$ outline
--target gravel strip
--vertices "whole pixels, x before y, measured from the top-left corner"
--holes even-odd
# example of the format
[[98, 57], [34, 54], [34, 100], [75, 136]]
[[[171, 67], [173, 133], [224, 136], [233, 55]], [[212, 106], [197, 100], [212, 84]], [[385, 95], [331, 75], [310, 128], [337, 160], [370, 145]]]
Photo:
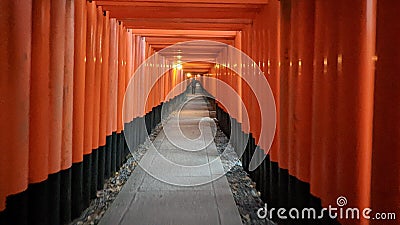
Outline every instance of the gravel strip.
[[152, 141], [156, 138], [158, 134], [162, 129], [161, 122], [152, 132], [149, 137], [144, 144], [139, 145], [138, 149], [133, 152], [134, 153], [128, 155], [126, 161], [115, 175], [115, 176], [108, 179], [104, 185], [104, 189], [97, 192], [97, 198], [92, 200], [89, 207], [82, 213], [80, 217], [74, 220], [70, 225], [93, 225], [98, 224], [100, 220], [108, 208], [112, 203], [115, 199], [125, 183], [128, 179], [132, 172], [136, 167], [138, 163], [143, 156], [146, 152]]
[[221, 161], [225, 170], [227, 179], [229, 183], [235, 201], [242, 219], [242, 223], [245, 225], [252, 225], [267, 224], [274, 225], [273, 222], [260, 219], [257, 215], [257, 210], [262, 207], [264, 207], [264, 203], [260, 197], [261, 193], [256, 189], [256, 183], [252, 181], [248, 174], [244, 170], [240, 161], [234, 149], [229, 142], [229, 140], [226, 136], [221, 130], [218, 126], [214, 139], [218, 151], [221, 155]]

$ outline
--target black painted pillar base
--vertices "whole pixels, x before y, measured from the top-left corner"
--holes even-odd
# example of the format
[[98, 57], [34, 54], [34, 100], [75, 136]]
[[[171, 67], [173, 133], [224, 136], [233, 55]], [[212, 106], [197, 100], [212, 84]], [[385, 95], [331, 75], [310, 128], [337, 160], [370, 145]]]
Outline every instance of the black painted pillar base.
[[72, 218], [76, 218], [80, 215], [84, 208], [83, 199], [83, 162], [78, 162], [80, 163], [74, 163], [72, 166], [71, 188], [71, 216]]
[[72, 218], [71, 213], [71, 206], [72, 208], [71, 201], [71, 185], [72, 179], [71, 168], [60, 171], [60, 178], [61, 176], [60, 183], [60, 224], [66, 224], [70, 222]]
[[96, 198], [97, 193], [97, 189], [98, 171], [98, 149], [93, 149], [91, 155], [92, 160], [91, 163], [91, 176], [90, 195], [90, 199], [92, 199]]
[[0, 224], [6, 224], [4, 225], [8, 224], [6, 222], [6, 218], [5, 209], [4, 211], [0, 211]]
[[54, 174], [50, 174], [48, 178], [48, 220], [49, 224], [60, 224], [60, 191], [61, 185], [60, 187], [61, 178], [60, 173], [56, 173]]
[[104, 178], [105, 180], [111, 177], [112, 172], [111, 167], [112, 143], [112, 134], [106, 137], [105, 155], [105, 163]]
[[24, 192], [13, 195], [8, 196], [6, 202], [6, 208], [3, 215], [5, 218], [5, 224], [12, 225], [28, 225], [28, 200], [29, 196], [27, 191], [22, 191]]
[[98, 169], [97, 186], [97, 190], [101, 190], [104, 188], [105, 176], [105, 170], [106, 150], [106, 146], [100, 146], [98, 150]]
[[117, 170], [117, 138], [118, 136], [116, 132], [113, 132], [112, 135], [111, 156], [111, 177], [114, 176], [114, 175]]
[[48, 205], [48, 183], [46, 179], [45, 181], [43, 181], [38, 183], [30, 184], [28, 188], [28, 196], [29, 194], [28, 206], [29, 210], [28, 217], [29, 224], [42, 224], [46, 225], [49, 224], [47, 219]]
[[116, 170], [118, 171], [122, 164], [122, 159], [123, 149], [124, 149], [122, 133], [118, 133], [117, 136], [117, 140], [116, 157]]
[[91, 167], [92, 161], [91, 163], [92, 159], [91, 154], [86, 154], [88, 155], [84, 155], [83, 160], [83, 183], [82, 187], [83, 201], [83, 208], [87, 208], [90, 204], [91, 194], [91, 171], [92, 165]]
[[[122, 139], [124, 148], [123, 149], [123, 163], [125, 163], [128, 155], [129, 154], [129, 150], [127, 142], [125, 138], [125, 133], [123, 130], [122, 135]], [[129, 125], [128, 127], [130, 127]]]

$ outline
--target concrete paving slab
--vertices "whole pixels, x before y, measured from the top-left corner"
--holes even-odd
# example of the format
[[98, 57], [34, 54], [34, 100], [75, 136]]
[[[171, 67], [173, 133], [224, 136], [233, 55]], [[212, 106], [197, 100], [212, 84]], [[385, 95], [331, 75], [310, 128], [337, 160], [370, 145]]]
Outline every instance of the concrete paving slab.
[[208, 159], [207, 154], [204, 150], [200, 151], [192, 152], [189, 153], [183, 150], [177, 149], [160, 149], [159, 154], [163, 157], [172, 162], [176, 164], [187, 166], [200, 166], [208, 163]]
[[138, 192], [135, 197], [125, 215], [120, 223], [122, 225], [134, 224], [138, 225], [161, 224], [169, 224], [173, 225], [180, 224], [197, 224], [201, 225], [208, 224], [219, 224], [219, 218], [218, 209], [213, 191], [200, 190], [186, 191], [179, 190], [179, 191], [161, 191]]
[[[212, 191], [213, 189], [212, 183], [209, 182], [202, 185], [184, 187], [180, 186], [173, 185], [169, 183], [164, 182], [149, 175], [147, 175], [142, 184], [139, 188], [139, 191], [162, 191], [167, 190], [172, 191], [176, 191], [183, 190], [181, 191], [202, 190], [207, 190]], [[206, 176], [208, 177], [201, 177], [203, 178], [195, 177], [182, 177], [179, 179], [188, 179], [186, 180], [194, 179], [198, 180], [201, 179], [205, 181], [205, 182], [210, 180], [210, 177]]]

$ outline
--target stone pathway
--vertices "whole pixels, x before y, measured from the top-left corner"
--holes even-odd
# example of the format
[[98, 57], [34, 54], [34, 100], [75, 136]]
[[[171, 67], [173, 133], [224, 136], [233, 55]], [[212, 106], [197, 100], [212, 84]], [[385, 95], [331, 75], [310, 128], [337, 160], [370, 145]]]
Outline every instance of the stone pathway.
[[[214, 121], [210, 118], [207, 104], [204, 98], [198, 95], [188, 95], [189, 100], [180, 111], [163, 125], [163, 130], [158, 135], [140, 162], [111, 206], [100, 221], [100, 225], [117, 224], [125, 225], [132, 224], [138, 225], [165, 224], [227, 224], [231, 225], [242, 224], [240, 216], [227, 180], [224, 174], [224, 170], [213, 138], [216, 128]], [[199, 93], [199, 87], [195, 92]]]

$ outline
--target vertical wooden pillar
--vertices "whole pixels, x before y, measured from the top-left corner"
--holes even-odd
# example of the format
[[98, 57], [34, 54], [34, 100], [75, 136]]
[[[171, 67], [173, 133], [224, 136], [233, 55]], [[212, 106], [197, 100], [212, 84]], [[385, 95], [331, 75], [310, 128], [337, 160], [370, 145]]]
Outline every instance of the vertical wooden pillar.
[[295, 183], [290, 186], [294, 191], [296, 205], [305, 207], [308, 202], [306, 197], [309, 193], [308, 187], [301, 182], [310, 183], [310, 160], [311, 139], [312, 97], [313, 59], [314, 49], [314, 16], [315, 4], [314, 0], [303, 0], [294, 2], [292, 12], [294, 16], [292, 29], [296, 27], [294, 31], [292, 43], [293, 43], [293, 53], [291, 61], [292, 65], [292, 71], [290, 79], [292, 84], [290, 95], [292, 99], [290, 122], [291, 123], [290, 132], [291, 137], [290, 144], [290, 148], [295, 154], [290, 156], [292, 173], [296, 178]]
[[73, 92], [74, 70], [73, 72], [74, 64], [74, 0], [67, 0], [66, 3], [65, 36], [65, 47], [64, 68], [63, 103], [62, 135], [61, 158], [61, 173], [60, 188], [61, 186], [60, 195], [60, 223], [64, 224], [71, 221], [71, 182], [72, 176], [71, 172], [72, 158], [72, 131], [73, 109]]
[[95, 78], [95, 71], [96, 45], [97, 19], [96, 6], [94, 2], [87, 2], [87, 25], [86, 48], [86, 64], [85, 87], [85, 101], [84, 124], [85, 122], [84, 131], [84, 149], [83, 172], [83, 197], [84, 209], [90, 204], [91, 176], [92, 159], [91, 157], [93, 142], [93, 132], [94, 100], [94, 96], [95, 84], [94, 86]]
[[75, 20], [74, 23], [74, 67], [73, 90], [73, 109], [72, 142], [72, 161], [73, 163], [72, 170], [71, 205], [71, 216], [75, 218], [80, 215], [80, 214], [83, 209], [82, 199], [83, 195], [83, 162], [84, 136], [85, 121], [84, 123], [85, 101], [85, 89], [86, 57], [86, 39], [87, 21], [86, 0], [75, 0], [74, 5], [75, 10], [74, 15]]
[[298, 135], [298, 141], [293, 146], [300, 155], [296, 164], [299, 179], [305, 182], [309, 182], [309, 176], [310, 170], [309, 166], [310, 162], [311, 132], [311, 123], [312, 89], [313, 66], [314, 42], [314, 20], [315, 4], [314, 0], [305, 0], [298, 3], [299, 14], [297, 18], [298, 32], [297, 40], [298, 44], [298, 58], [294, 63], [298, 68], [297, 74], [293, 74], [298, 84], [297, 89], [293, 91], [296, 93], [297, 99], [296, 98], [297, 103], [294, 108], [295, 118], [299, 116], [298, 127], [299, 128]]
[[96, 39], [95, 44], [95, 68], [94, 87], [93, 110], [93, 128], [92, 145], [92, 149], [98, 149], [99, 145], [99, 141], [100, 113], [100, 99], [99, 97], [101, 93], [102, 61], [102, 48], [103, 42], [102, 38], [103, 32], [103, 13], [101, 7], [97, 7], [96, 12], [96, 18], [97, 18], [95, 38]]
[[295, 146], [298, 140], [298, 132], [297, 126], [298, 116], [295, 111], [297, 104], [296, 99], [303, 97], [301, 96], [297, 96], [296, 90], [298, 89], [298, 85], [297, 78], [299, 70], [298, 59], [299, 52], [298, 51], [299, 44], [297, 39], [299, 35], [299, 27], [297, 23], [300, 12], [299, 11], [299, 1], [292, 1], [290, 7], [290, 31], [289, 36], [290, 48], [288, 53], [289, 59], [287, 84], [288, 89], [283, 92], [286, 94], [288, 104], [287, 109], [287, 127], [288, 129], [286, 134], [288, 155], [287, 159], [288, 163], [288, 170], [289, 176], [287, 177], [288, 181], [288, 207], [295, 207], [296, 191], [297, 191], [295, 186], [297, 173], [296, 163], [297, 163], [299, 153], [296, 151]]
[[397, 22], [400, 20], [399, 10], [400, 6], [400, 1], [377, 1], [377, 11], [376, 58], [376, 73], [375, 78], [373, 138], [372, 161], [371, 203], [371, 208], [377, 212], [392, 212], [396, 213], [396, 220], [374, 220], [370, 223], [374, 225], [383, 224], [397, 224], [400, 211], [398, 206], [400, 201], [400, 177], [397, 175], [400, 168], [399, 160], [400, 156], [400, 129], [400, 105], [396, 103], [400, 102], [400, 65], [398, 62], [400, 55], [400, 23]]
[[63, 125], [62, 146], [61, 169], [64, 170], [70, 168], [71, 164], [72, 156], [72, 116], [73, 108], [72, 110], [73, 102], [73, 79], [74, 57], [74, 2], [71, 0], [67, 0], [66, 11], [66, 22], [65, 45], [65, 50], [64, 83], [63, 108]]
[[32, 49], [36, 56], [32, 58], [31, 71], [32, 72], [30, 94], [31, 98], [30, 101], [30, 138], [29, 145], [31, 158], [30, 156], [29, 183], [35, 183], [43, 181], [47, 179], [48, 171], [48, 161], [44, 161], [42, 160], [48, 158], [49, 140], [48, 130], [49, 130], [48, 122], [49, 116], [49, 91], [48, 86], [49, 82], [50, 60], [50, 46], [49, 42], [50, 36], [50, 1], [46, 0], [33, 1]]
[[61, 166], [60, 159], [61, 159], [62, 133], [63, 93], [64, 76], [65, 41], [65, 8], [66, 4], [65, 1], [57, 0], [51, 2], [50, 41], [50, 112], [49, 129], [50, 133], [49, 152], [49, 173], [51, 174], [60, 171]]
[[[132, 34], [130, 30], [127, 30], [125, 35], [126, 37], [126, 45], [127, 43], [125, 55], [126, 60], [126, 64], [125, 82], [125, 86], [124, 84], [125, 90], [126, 90], [130, 80], [130, 78], [132, 74]], [[125, 112], [124, 113], [125, 116], [124, 121], [125, 119], [124, 123], [128, 124], [129, 123], [132, 121], [131, 110], [128, 106], [129, 105], [125, 105], [124, 108]], [[131, 101], [131, 97], [130, 95], [126, 95], [126, 102], [130, 102]]]
[[118, 37], [118, 81], [117, 102], [117, 133], [120, 134], [123, 128], [122, 123], [122, 111], [123, 91], [124, 83], [125, 79], [125, 75], [123, 73], [123, 63], [124, 65], [123, 56], [124, 43], [123, 40], [123, 29], [121, 23], [122, 22], [119, 22], [118, 29], [119, 36]]
[[269, 29], [267, 34], [267, 38], [269, 53], [269, 57], [267, 63], [268, 80], [271, 86], [271, 88], [274, 94], [276, 107], [277, 111], [276, 116], [276, 125], [275, 138], [270, 150], [270, 162], [267, 166], [269, 173], [269, 183], [270, 183], [268, 196], [270, 196], [270, 201], [272, 205], [276, 205], [278, 200], [277, 177], [278, 177], [277, 170], [277, 163], [279, 160], [280, 140], [281, 138], [280, 133], [280, 62], [280, 42], [281, 44], [280, 35], [280, 19], [281, 15], [280, 11], [280, 7], [281, 2], [276, 0], [270, 1], [268, 13], [269, 17]]
[[[315, 60], [313, 79], [313, 98], [312, 121], [312, 137], [311, 156], [312, 154], [311, 169], [310, 190], [313, 195], [320, 198], [326, 199], [326, 195], [333, 189], [332, 182], [325, 183], [328, 179], [332, 179], [329, 167], [333, 169], [336, 158], [327, 159], [329, 151], [333, 148], [329, 145], [332, 144], [332, 133], [333, 129], [328, 125], [332, 125], [332, 117], [335, 116], [335, 110], [333, 105], [335, 101], [329, 95], [331, 90], [335, 89], [334, 84], [329, 82], [335, 76], [331, 68], [336, 64], [333, 61], [336, 50], [328, 44], [335, 31], [329, 28], [335, 20], [335, 12], [330, 6], [328, 1], [316, 2], [315, 11], [315, 27], [314, 62]], [[316, 201], [315, 206], [321, 205]], [[328, 68], [330, 73], [328, 77]], [[328, 30], [332, 30], [329, 34]], [[327, 54], [333, 52], [328, 56]]]
[[92, 149], [93, 149], [91, 157], [92, 158], [91, 169], [91, 198], [95, 198], [98, 187], [97, 188], [98, 180], [98, 173], [99, 167], [98, 163], [99, 151], [99, 137], [100, 115], [100, 98], [97, 96], [100, 96], [101, 90], [102, 62], [102, 48], [103, 18], [103, 13], [101, 7], [97, 7], [95, 12], [96, 18], [95, 47], [94, 45], [94, 61], [95, 65], [93, 97], [93, 114], [92, 123], [93, 127], [92, 142]]
[[93, 97], [95, 85], [94, 84], [95, 79], [96, 53], [96, 44], [97, 22], [97, 16], [96, 7], [95, 3], [91, 3], [87, 2], [87, 21], [86, 56], [86, 68], [85, 91], [85, 121], [84, 154], [86, 155], [92, 153], [93, 141], [93, 116], [94, 106], [93, 108], [94, 97]]
[[103, 25], [103, 31], [102, 38], [103, 42], [102, 46], [102, 58], [100, 59], [102, 64], [101, 86], [100, 103], [100, 129], [99, 146], [105, 146], [106, 142], [106, 136], [111, 134], [111, 129], [107, 132], [107, 123], [109, 122], [108, 117], [108, 107], [109, 99], [108, 95], [109, 89], [108, 90], [109, 83], [108, 78], [109, 80], [109, 66], [110, 44], [110, 13], [105, 11], [104, 10]]
[[48, 184], [49, 191], [48, 193], [49, 197], [48, 216], [49, 224], [60, 224], [60, 178], [61, 160], [62, 138], [63, 112], [63, 98], [65, 54], [65, 26], [66, 4], [65, 0], [56, 0], [51, 2], [50, 19], [50, 80], [49, 85], [50, 91], [49, 124], [49, 177]]
[[[338, 56], [337, 57], [338, 85], [336, 101], [339, 101], [337, 112], [339, 117], [335, 129], [338, 135], [337, 148], [332, 150], [337, 158], [336, 168], [330, 168], [336, 173], [337, 185], [335, 191], [331, 199], [336, 200], [337, 196], [343, 195], [347, 198], [350, 206], [357, 206], [361, 208], [368, 207], [370, 202], [370, 185], [372, 145], [373, 107], [374, 75], [373, 57], [375, 52], [375, 22], [376, 18], [375, 5], [375, 1], [357, 0], [349, 2], [344, 0], [333, 3], [339, 7], [337, 12], [340, 12], [340, 17], [336, 18], [339, 26]], [[353, 224], [366, 224], [369, 222], [362, 219]]]
[[[0, 38], [0, 68], [2, 68], [2, 74], [0, 77], [0, 107], [5, 110], [0, 114], [0, 122], [2, 126], [0, 130], [0, 151], [2, 155], [0, 162], [0, 211], [5, 210], [5, 202], [6, 196], [24, 191], [27, 187], [28, 179], [29, 133], [29, 113], [31, 62], [32, 1], [0, 1], [0, 7], [3, 13], [0, 13], [0, 28], [3, 33]], [[27, 199], [23, 195], [8, 197], [6, 213], [10, 220], [20, 224], [27, 224], [26, 203]]]
[[290, 44], [291, 16], [291, 10], [292, 0], [285, 0], [281, 2], [281, 19], [280, 23], [281, 29], [281, 47], [281, 52], [280, 83], [280, 116], [279, 114], [280, 122], [280, 134], [279, 165], [280, 168], [279, 173], [279, 206], [286, 206], [288, 198], [288, 182], [289, 154], [289, 108], [289, 93], [290, 89], [289, 82], [289, 77], [290, 61], [289, 57], [291, 45]]
[[[127, 90], [131, 75], [132, 57], [132, 35], [130, 30], [128, 29], [127, 28], [125, 33], [126, 39], [126, 49], [125, 56], [126, 60], [125, 71], [125, 93]], [[124, 129], [124, 150], [123, 155], [124, 159], [125, 159], [129, 152], [128, 146], [127, 144], [127, 140], [125, 136], [129, 131], [127, 131], [131, 126], [132, 117], [131, 115], [131, 111], [130, 107], [127, 106], [129, 105], [125, 105], [126, 125], [127, 125]], [[130, 102], [132, 101], [130, 95], [125, 94], [125, 98]]]
[[103, 26], [102, 41], [103, 39], [102, 50], [101, 62], [102, 68], [101, 83], [100, 106], [100, 123], [99, 132], [100, 130], [99, 143], [100, 148], [99, 157], [99, 164], [98, 189], [102, 188], [104, 184], [104, 179], [108, 178], [110, 169], [109, 170], [110, 166], [107, 166], [111, 156], [107, 153], [112, 153], [106, 149], [106, 143], [110, 144], [111, 128], [109, 133], [107, 129], [107, 124], [109, 123], [108, 116], [108, 111], [109, 97], [108, 93], [109, 89], [109, 69], [110, 35], [110, 27], [109, 12], [104, 11], [103, 21]]
[[111, 141], [112, 143], [110, 147], [111, 149], [111, 174], [116, 171], [116, 145], [115, 147], [116, 142], [117, 122], [117, 103], [118, 81], [118, 23], [114, 17], [110, 21], [110, 44], [109, 67], [109, 93], [110, 97], [109, 106], [109, 129], [112, 133], [112, 137]]
[[29, 187], [29, 215], [28, 220], [32, 223], [40, 223], [47, 224], [47, 204], [48, 198], [46, 185], [44, 181], [47, 179], [49, 170], [48, 165], [48, 161], [42, 159], [48, 159], [49, 151], [49, 127], [48, 122], [49, 116], [49, 89], [50, 57], [50, 0], [38, 0], [33, 2], [32, 11], [32, 51], [36, 56], [32, 58], [31, 71], [30, 102], [29, 145], [29, 183], [31, 183]]
[[121, 21], [118, 27], [119, 32], [118, 55], [118, 81], [117, 104], [117, 143], [116, 160], [116, 164], [119, 169], [122, 163], [122, 153], [124, 148], [123, 141], [122, 130], [123, 132], [123, 124], [122, 111], [124, 94], [125, 84], [125, 51], [126, 45], [125, 38], [126, 40], [125, 33], [125, 29]]
[[103, 74], [105, 77], [107, 85], [102, 87], [107, 100], [101, 102], [102, 106], [104, 103], [104, 108], [103, 108], [105, 115], [101, 114], [105, 117], [106, 124], [105, 122], [106, 142], [106, 151], [105, 180], [111, 176], [111, 172], [112, 138], [112, 108], [115, 107], [111, 104], [114, 104], [112, 98], [113, 82], [114, 78], [112, 77], [111, 60], [112, 62], [111, 53], [113, 45], [111, 38], [111, 21], [109, 17], [109, 12], [106, 12], [106, 20], [104, 26], [105, 37], [104, 38], [104, 45]]
[[[248, 101], [250, 100], [249, 96], [249, 86], [247, 82], [244, 82], [242, 85], [243, 100], [245, 108], [246, 109], [242, 109], [247, 111], [248, 116], [250, 116], [249, 107], [250, 109], [251, 103]], [[250, 36], [249, 31], [250, 27], [248, 26], [243, 32], [243, 41], [244, 43], [242, 51], [247, 54], [249, 54], [249, 44]], [[242, 127], [244, 132], [248, 134], [250, 133], [250, 126], [249, 122], [251, 122], [246, 118], [244, 118], [243, 121]], [[246, 65], [243, 61], [242, 70], [243, 76], [248, 77], [248, 66], [250, 65]], [[220, 79], [222, 78], [223, 80], [223, 76], [219, 67], [217, 67], [218, 78]], [[221, 93], [217, 91], [217, 95], [221, 95]], [[245, 112], [241, 114], [245, 115]]]

